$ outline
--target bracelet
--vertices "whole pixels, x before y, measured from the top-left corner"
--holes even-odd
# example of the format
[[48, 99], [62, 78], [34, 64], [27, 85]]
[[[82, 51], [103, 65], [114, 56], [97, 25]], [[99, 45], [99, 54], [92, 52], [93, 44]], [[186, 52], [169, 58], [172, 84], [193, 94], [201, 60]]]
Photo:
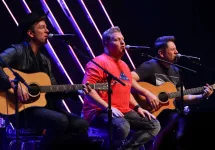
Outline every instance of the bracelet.
[[134, 108], [135, 111], [137, 111], [140, 106], [138, 103]]

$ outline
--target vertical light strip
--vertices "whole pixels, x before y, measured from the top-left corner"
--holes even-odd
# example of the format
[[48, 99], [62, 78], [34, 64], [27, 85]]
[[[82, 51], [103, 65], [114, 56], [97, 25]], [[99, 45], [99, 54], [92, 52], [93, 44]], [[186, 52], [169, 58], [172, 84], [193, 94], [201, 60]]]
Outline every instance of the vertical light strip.
[[114, 26], [105, 8], [101, 1], [102, 0], [98, 0], [98, 1], [100, 4], [100, 5], [102, 8], [106, 16], [109, 21], [109, 22], [113, 28], [113, 26]]
[[[45, 1], [46, 0], [40, 0], [40, 1], [42, 4], [43, 8], [45, 12], [49, 12], [48, 17], [49, 18], [51, 23], [52, 23], [53, 27], [55, 27], [55, 28], [59, 34], [64, 34], [58, 23], [55, 18], [52, 12], [49, 7]], [[79, 60], [74, 52], [74, 51], [70, 45], [67, 46], [70, 48], [70, 49], [73, 55], [73, 56], [81, 69], [84, 74], [85, 71]]]
[[[62, 71], [63, 69], [63, 72], [66, 76], [71, 84], [73, 84], [73, 83], [71, 79], [63, 66], [61, 62], [56, 54], [49, 41], [47, 41], [49, 42], [45, 45], [48, 51], [51, 56], [55, 61], [58, 65], [58, 66]], [[30, 13], [31, 11], [30, 9], [25, 1], [26, 0], [23, 0], [24, 7], [27, 13]], [[72, 113], [71, 112], [68, 107], [64, 100], [62, 100], [63, 103], [68, 112]], [[80, 99], [83, 104], [83, 100], [81, 96], [79, 96]]]
[[17, 21], [10, 10], [5, 1], [6, 0], [2, 0], [2, 1], [4, 4], [9, 13], [13, 19], [16, 25], [18, 26], [18, 22]]
[[[112, 27], [114, 26], [106, 10], [105, 9], [104, 5], [102, 4], [101, 0], [98, 0], [98, 1], [100, 4], [108, 20]], [[135, 69], [135, 65], [133, 63], [127, 51], [125, 51], [128, 58], [134, 69]]]
[[83, 42], [84, 43], [87, 50], [91, 55], [94, 59], [95, 56], [87, 41], [78, 25], [73, 16], [64, 0], [58, 0], [58, 2], [66, 16], [67, 16], [69, 20], [72, 24], [77, 32], [81, 38]]
[[25, 1], [26, 0], [23, 0], [23, 2], [25, 9], [27, 12], [28, 13], [32, 12], [31, 11], [29, 7]]
[[82, 1], [84, 0], [79, 0], [79, 2], [84, 10], [86, 14], [88, 19], [90, 19], [91, 24], [92, 23], [100, 37], [101, 39], [102, 37], [102, 36], [97, 26], [89, 12], [89, 11], [86, 6], [84, 2]]

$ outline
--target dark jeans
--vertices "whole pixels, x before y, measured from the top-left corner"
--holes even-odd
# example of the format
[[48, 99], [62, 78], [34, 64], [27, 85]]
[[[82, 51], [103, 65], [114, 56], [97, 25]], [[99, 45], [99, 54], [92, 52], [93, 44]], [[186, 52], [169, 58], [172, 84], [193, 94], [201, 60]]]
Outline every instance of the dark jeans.
[[[121, 118], [113, 117], [112, 122], [113, 147], [115, 149], [119, 148], [122, 143], [122, 141], [126, 139], [131, 130], [135, 133], [132, 133], [131, 137], [127, 139], [127, 141], [122, 145], [123, 149], [128, 150], [137, 150], [147, 142], [157, 135], [160, 129], [160, 125], [158, 121], [159, 120], [153, 120], [155, 119], [149, 120], [148, 118], [144, 118], [141, 116], [136, 112], [132, 110], [126, 114], [125, 114], [123, 118]], [[107, 128], [108, 130], [108, 114], [105, 112], [101, 112], [100, 114], [95, 117], [91, 124], [91, 126], [101, 128]]]
[[20, 118], [20, 123], [22, 123], [26, 122], [28, 126], [29, 127], [33, 127], [42, 129], [46, 129], [46, 132], [41, 142], [41, 150], [54, 150], [59, 148], [64, 149], [62, 144], [67, 145], [67, 146], [75, 144], [75, 145], [82, 144], [82, 146], [84, 142], [88, 143], [88, 129], [89, 125], [87, 121], [81, 118], [81, 117], [71, 113], [65, 112], [60, 112], [52, 110], [46, 108], [42, 108], [36, 107], [38, 108], [33, 108], [27, 109], [19, 114]]
[[173, 149], [177, 149], [179, 142], [184, 133], [184, 130], [186, 121], [184, 120], [187, 118], [181, 115], [176, 111], [170, 110], [163, 110], [158, 116], [157, 118], [159, 121], [161, 125], [161, 129], [155, 140], [155, 144], [154, 145], [153, 150], [158, 150]]

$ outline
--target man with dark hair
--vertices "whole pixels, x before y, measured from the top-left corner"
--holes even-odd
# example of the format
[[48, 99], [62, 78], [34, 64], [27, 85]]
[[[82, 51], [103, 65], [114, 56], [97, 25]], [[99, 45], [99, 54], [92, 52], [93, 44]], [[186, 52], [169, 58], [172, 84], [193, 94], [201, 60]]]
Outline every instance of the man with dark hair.
[[[19, 113], [21, 119], [20, 123], [27, 119], [28, 126], [44, 129], [46, 129], [46, 132], [41, 142], [41, 150], [53, 150], [58, 148], [62, 148], [63, 141], [71, 139], [68, 144], [81, 144], [84, 140], [88, 138], [88, 122], [79, 116], [74, 114], [70, 113], [58, 108], [61, 102], [60, 99], [70, 97], [74, 94], [74, 92], [63, 93], [46, 93], [47, 105], [44, 107], [33, 107], [25, 109], [26, 110]], [[0, 54], [1, 59], [7, 64], [11, 67], [17, 70], [21, 71], [25, 73], [32, 73], [43, 72], [47, 74], [50, 78], [52, 85], [57, 84], [51, 70], [51, 64], [49, 59], [45, 55], [41, 53], [41, 49], [47, 42], [49, 31], [46, 24], [45, 16], [40, 16], [35, 13], [31, 13], [26, 15], [20, 23], [19, 27], [22, 34], [23, 40], [20, 44], [14, 44]], [[18, 90], [18, 98], [19, 102], [26, 102], [29, 98], [28, 92], [25, 87], [21, 87], [19, 83]], [[1, 67], [1, 81], [4, 82], [4, 89], [10, 88], [14, 88], [14, 83], [12, 82], [13, 78], [8, 78]]]
[[[150, 60], [143, 63], [136, 69], [132, 72], [133, 83], [132, 85], [133, 89], [137, 91], [142, 95], [143, 95], [147, 98], [148, 102], [148, 103], [152, 109], [158, 110], [160, 106], [159, 105], [160, 103], [157, 97], [151, 93], [143, 87], [138, 84], [137, 81], [140, 82], [147, 82], [155, 86], [159, 86], [166, 82], [170, 82], [174, 84], [179, 91], [180, 89], [180, 79], [179, 68], [176, 67], [165, 62], [159, 61], [154, 59], [150, 59]], [[178, 51], [175, 44], [175, 37], [173, 36], [162, 36], [158, 38], [157, 39], [154, 45], [157, 52], [157, 58], [171, 63], [175, 63], [176, 59], [176, 55], [178, 54]], [[167, 132], [170, 132], [167, 130], [171, 130], [172, 125], [173, 125], [178, 121], [173, 119], [179, 119], [180, 117], [175, 110], [169, 110], [168, 109], [160, 113], [158, 116], [158, 119], [161, 123], [161, 130], [157, 137], [158, 137], [156, 143], [155, 141], [154, 149], [160, 148], [159, 147], [160, 141]], [[186, 95], [183, 97], [184, 101], [184, 104], [190, 104], [197, 103], [208, 98], [213, 92], [213, 88], [206, 84], [205, 89], [203, 94], [195, 95]], [[180, 102], [180, 98], [176, 98], [175, 102], [178, 104], [177, 102]], [[176, 107], [177, 109], [177, 104]], [[180, 136], [182, 135], [177, 135]]]
[[[129, 67], [127, 65], [121, 58], [125, 52], [125, 45], [124, 38], [119, 28], [120, 27], [111, 27], [103, 33], [102, 38], [103, 36], [104, 53], [94, 58], [95, 62], [125, 83], [126, 85], [124, 86], [114, 80], [111, 87], [112, 91], [111, 96], [111, 107], [113, 115], [112, 121], [113, 133], [113, 146], [114, 150], [120, 147], [121, 149], [126, 150], [137, 150], [144, 145], [147, 141], [151, 140], [155, 136], [156, 136], [160, 129], [160, 125], [153, 115], [146, 110], [142, 109], [130, 93], [132, 79]], [[84, 98], [84, 117], [90, 122], [91, 126], [107, 129], [108, 125], [108, 115], [107, 111], [108, 103], [108, 93], [105, 91], [100, 92], [100, 91], [91, 90]], [[86, 66], [86, 70], [84, 78], [83, 83], [89, 82], [90, 83], [107, 82], [107, 74], [103, 72], [104, 71], [90, 61]], [[134, 132], [130, 138], [127, 138], [128, 135], [131, 129]], [[126, 139], [128, 140], [122, 144], [122, 141]], [[135, 109], [133, 110], [129, 107], [130, 105]]]

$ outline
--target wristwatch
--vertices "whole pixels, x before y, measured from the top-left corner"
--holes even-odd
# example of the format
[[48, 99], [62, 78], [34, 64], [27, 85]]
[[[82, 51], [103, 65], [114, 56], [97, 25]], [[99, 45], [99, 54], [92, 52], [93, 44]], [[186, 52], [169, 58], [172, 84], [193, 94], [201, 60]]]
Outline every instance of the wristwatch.
[[137, 111], [139, 107], [141, 107], [138, 103], [134, 108], [135, 111]]

